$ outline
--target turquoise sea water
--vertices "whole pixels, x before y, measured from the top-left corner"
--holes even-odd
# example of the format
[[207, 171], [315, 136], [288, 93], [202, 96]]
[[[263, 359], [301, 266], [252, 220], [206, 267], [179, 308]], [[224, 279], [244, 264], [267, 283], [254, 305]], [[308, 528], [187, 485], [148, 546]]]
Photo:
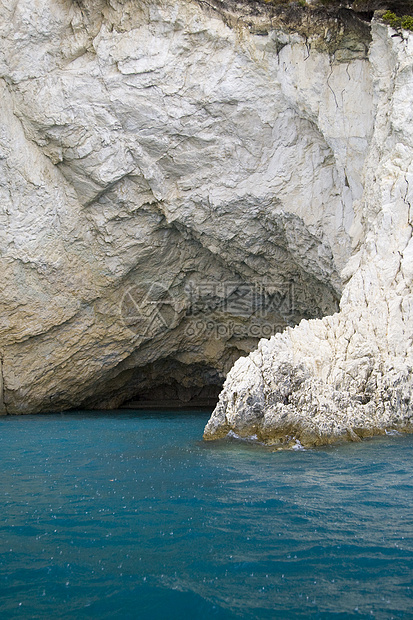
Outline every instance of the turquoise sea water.
[[308, 451], [277, 452], [240, 442], [203, 443], [200, 436], [209, 415], [197, 413], [113, 412], [11, 417], [0, 419], [0, 492], [3, 502], [1, 515], [0, 618], [152, 619], [309, 618], [413, 618], [413, 436], [391, 436], [353, 444]]

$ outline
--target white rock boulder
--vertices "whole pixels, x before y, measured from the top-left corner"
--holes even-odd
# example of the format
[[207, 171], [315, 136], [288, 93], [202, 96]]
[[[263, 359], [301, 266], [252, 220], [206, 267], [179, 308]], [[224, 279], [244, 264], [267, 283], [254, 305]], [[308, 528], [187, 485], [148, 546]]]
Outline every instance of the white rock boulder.
[[412, 258], [413, 148], [413, 34], [398, 33], [376, 22], [373, 26], [373, 41], [369, 55], [373, 81], [374, 129], [364, 164], [361, 180], [364, 189], [361, 198], [354, 203], [358, 232], [358, 250], [348, 262], [343, 274], [348, 280], [340, 302], [340, 312], [319, 320], [302, 321], [298, 326], [272, 338], [260, 342], [257, 350], [235, 364], [228, 376], [218, 404], [205, 430], [205, 439], [223, 437], [230, 430], [241, 436], [256, 435], [262, 441], [282, 447], [298, 442], [307, 447], [346, 439], [357, 440], [362, 437], [392, 430], [412, 430], [413, 415], [412, 346], [413, 317]]

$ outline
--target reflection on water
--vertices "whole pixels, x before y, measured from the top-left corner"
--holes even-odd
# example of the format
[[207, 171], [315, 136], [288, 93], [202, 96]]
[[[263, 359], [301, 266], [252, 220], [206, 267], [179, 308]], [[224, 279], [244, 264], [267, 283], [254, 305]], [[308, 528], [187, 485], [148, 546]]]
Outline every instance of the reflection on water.
[[413, 520], [412, 498], [413, 436], [397, 436], [312, 451], [277, 452], [240, 442], [203, 443], [200, 439], [207, 414], [121, 412], [98, 414], [73, 414], [4, 418], [0, 420], [1, 495], [4, 499], [1, 523], [0, 618], [273, 618], [412, 618]]

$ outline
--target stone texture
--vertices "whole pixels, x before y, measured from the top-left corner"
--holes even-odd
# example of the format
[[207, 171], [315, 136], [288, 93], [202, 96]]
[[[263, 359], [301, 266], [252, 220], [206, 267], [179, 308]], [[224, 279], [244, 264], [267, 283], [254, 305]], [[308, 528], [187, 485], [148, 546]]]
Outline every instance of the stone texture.
[[[0, 350], [3, 413], [20, 413], [80, 407], [114, 407], [169, 382], [197, 391], [206, 383], [218, 386], [236, 359], [254, 349], [261, 336], [301, 321], [336, 312], [343, 284], [340, 274], [351, 256], [351, 238], [362, 244], [375, 199], [368, 200], [362, 171], [369, 145], [372, 160], [373, 127], [379, 113], [372, 85], [372, 62], [367, 59], [362, 37], [315, 25], [305, 39], [265, 12], [243, 18], [231, 11], [188, 1], [46, 0], [3, 0], [0, 6], [0, 243], [2, 278]], [[394, 67], [391, 38], [384, 48], [387, 80]], [[362, 207], [355, 226], [354, 207], [361, 199], [370, 206]], [[246, 306], [241, 303], [245, 291], [249, 296]], [[259, 290], [258, 303], [250, 299]]]
[[340, 312], [319, 320], [302, 321], [298, 326], [259, 344], [258, 349], [245, 359], [239, 360], [229, 374], [218, 404], [205, 430], [206, 439], [224, 436], [230, 430], [241, 436], [256, 435], [259, 440], [281, 447], [288, 447], [298, 441], [306, 447], [344, 440], [358, 440], [362, 437], [392, 430], [412, 430], [413, 413], [412, 402], [412, 275], [413, 127], [413, 35], [405, 32], [398, 36], [388, 27], [375, 22], [369, 58], [372, 74], [375, 124], [361, 178], [364, 193], [355, 203], [354, 241], [357, 249], [344, 269], [343, 276], [348, 280], [340, 302]]

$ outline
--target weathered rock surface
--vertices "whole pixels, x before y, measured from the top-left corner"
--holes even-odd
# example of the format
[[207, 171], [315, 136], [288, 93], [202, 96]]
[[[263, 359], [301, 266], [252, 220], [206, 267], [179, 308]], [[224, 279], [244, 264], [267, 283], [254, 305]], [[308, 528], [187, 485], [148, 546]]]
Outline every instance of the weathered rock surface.
[[[372, 53], [373, 60], [383, 53], [383, 77], [379, 80], [380, 63], [368, 61], [365, 29], [349, 31], [338, 23], [307, 26], [308, 36], [293, 33], [266, 9], [262, 13], [238, 15], [218, 2], [98, 0], [4, 0], [0, 6], [0, 254], [1, 258], [0, 411], [7, 414], [84, 407], [115, 407], [159, 387], [175, 384], [177, 391], [219, 385], [236, 358], [253, 350], [260, 339], [302, 320], [335, 313], [342, 291], [341, 271], [351, 255], [351, 229], [359, 241], [378, 238], [371, 218], [384, 218], [382, 191], [388, 192], [385, 228], [394, 230], [389, 259], [385, 248], [364, 246], [355, 259], [371, 265], [371, 282], [347, 287], [342, 307], [357, 307], [349, 352], [356, 378], [376, 361], [380, 338], [372, 339], [365, 364], [351, 353], [360, 337], [367, 341], [378, 327], [367, 318], [367, 287], [396, 291], [395, 273], [403, 288], [409, 276], [408, 253], [397, 236], [408, 242], [410, 230], [406, 217], [408, 190], [404, 169], [409, 153], [409, 114], [399, 101], [408, 94], [408, 69], [394, 75], [397, 53], [410, 44], [389, 38], [384, 30]], [[268, 344], [263, 343], [255, 357], [236, 367], [226, 387], [266, 349], [272, 360], [261, 365], [272, 372], [280, 341], [294, 369], [297, 354], [313, 381], [327, 379], [312, 361], [316, 354], [322, 368], [338, 368], [334, 325], [347, 325], [345, 318], [331, 318], [322, 323], [307, 323]], [[381, 330], [391, 324], [393, 346], [406, 350], [408, 296], [404, 288], [396, 299], [405, 305], [399, 313], [387, 292], [377, 308]], [[397, 107], [397, 128], [385, 129], [385, 118], [372, 134], [375, 121]], [[291, 342], [308, 330], [306, 354], [294, 353]], [[374, 156], [386, 178], [387, 185], [373, 183]], [[221, 421], [218, 414], [208, 428], [208, 437], [230, 424]], [[346, 366], [325, 385], [335, 385], [349, 374]], [[365, 317], [365, 336], [355, 331], [362, 313]], [[232, 419], [224, 397], [218, 409]], [[354, 205], [358, 204], [359, 224], [354, 228]], [[368, 149], [370, 164], [362, 171]], [[372, 89], [372, 66], [376, 87]]]
[[340, 303], [340, 312], [319, 320], [304, 320], [299, 325], [260, 343], [257, 350], [247, 358], [239, 360], [228, 375], [220, 400], [205, 430], [205, 439], [223, 437], [230, 430], [241, 436], [256, 435], [259, 440], [278, 446], [287, 446], [297, 441], [307, 447], [346, 439], [354, 440], [393, 429], [413, 430], [413, 414], [412, 398], [413, 258], [412, 219], [413, 191], [413, 34], [399, 33], [377, 23], [373, 26], [373, 41], [369, 55], [373, 91], [374, 127], [360, 180], [364, 193], [354, 202], [355, 216], [353, 234], [357, 250], [348, 262], [343, 275], [348, 279]]

